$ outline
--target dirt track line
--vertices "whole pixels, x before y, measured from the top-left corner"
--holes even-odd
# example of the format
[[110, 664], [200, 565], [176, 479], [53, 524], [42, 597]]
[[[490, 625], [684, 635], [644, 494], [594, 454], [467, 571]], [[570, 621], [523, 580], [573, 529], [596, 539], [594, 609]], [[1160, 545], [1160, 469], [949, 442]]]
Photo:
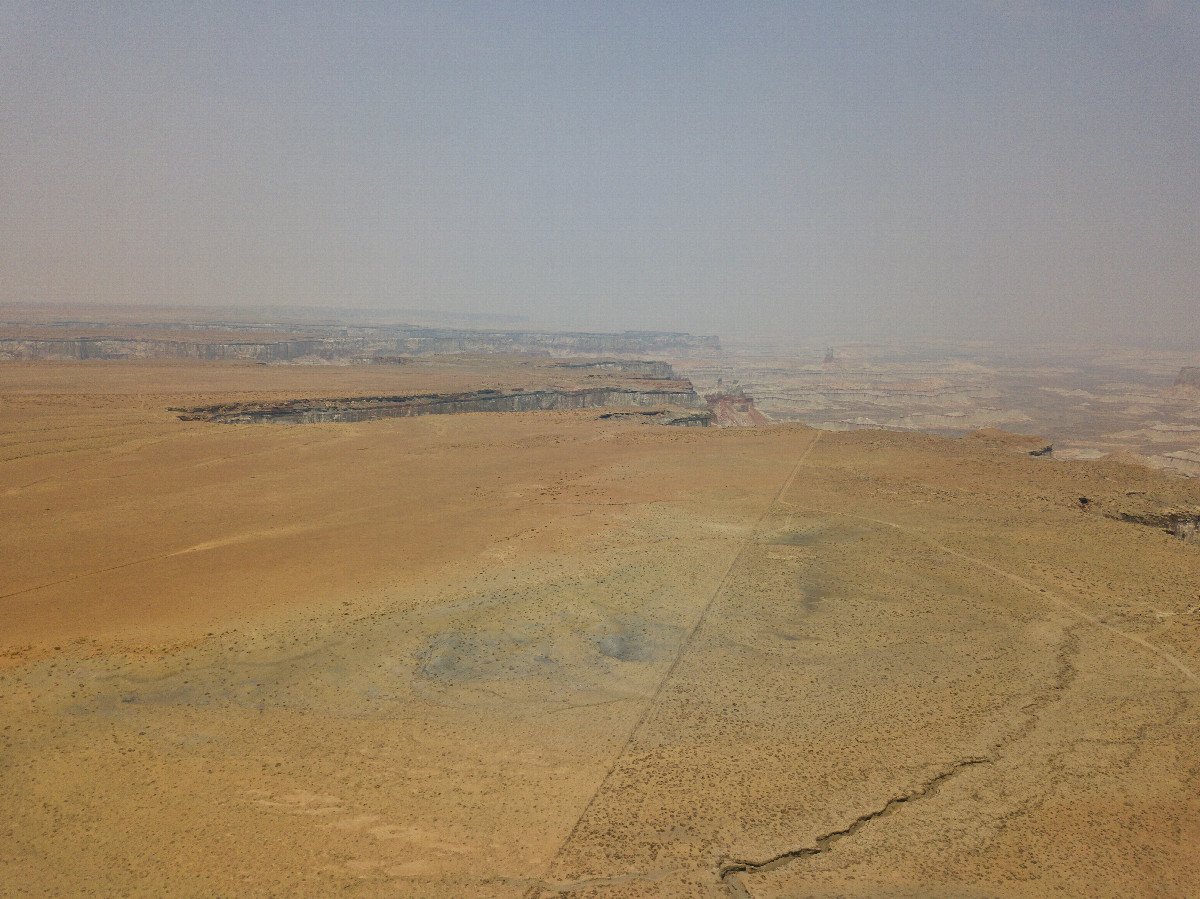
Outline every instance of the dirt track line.
[[[1123, 631], [1109, 624], [1058, 594], [1029, 580], [1000, 568], [984, 560], [951, 548], [917, 530], [892, 522], [867, 516], [834, 510], [811, 508], [803, 511], [853, 518], [892, 528], [919, 539], [927, 545], [958, 559], [968, 562], [986, 570], [1033, 594], [1047, 599], [1079, 618], [1099, 628], [1142, 647], [1157, 655], [1179, 671], [1184, 677], [1195, 685], [1200, 686], [1200, 677], [1180, 659], [1171, 653], [1137, 635]], [[800, 508], [786, 501], [780, 501], [784, 505]]]
[[[693, 626], [681, 643], [670, 666], [658, 684], [619, 750], [614, 756], [604, 776], [578, 817], [571, 830], [547, 864], [547, 872], [576, 834], [583, 821], [613, 775], [620, 760], [626, 753], [657, 703], [666, 685], [671, 679], [718, 598], [723, 594], [733, 573], [749, 547], [755, 545], [755, 539], [763, 523], [772, 509], [779, 505], [783, 496], [791, 487], [802, 465], [819, 440], [822, 432], [816, 430], [811, 440], [799, 456], [784, 482], [755, 522], [749, 538], [743, 542]], [[526, 899], [531, 899], [542, 891], [557, 891], [556, 887], [543, 880], [526, 893]]]
[[292, 525], [267, 531], [255, 532], [200, 543], [162, 554], [144, 557], [109, 566], [92, 569], [51, 581], [38, 584], [0, 595], [0, 600], [6, 599], [31, 593], [72, 582], [134, 566], [152, 563], [190, 554], [203, 552], [260, 539], [272, 538], [305, 531], [311, 529], [304, 526]]
[[172, 554], [142, 558], [103, 568], [93, 569], [60, 579], [43, 583], [0, 595], [0, 600], [6, 599], [38, 591], [63, 584], [137, 565], [144, 564], [169, 558]]

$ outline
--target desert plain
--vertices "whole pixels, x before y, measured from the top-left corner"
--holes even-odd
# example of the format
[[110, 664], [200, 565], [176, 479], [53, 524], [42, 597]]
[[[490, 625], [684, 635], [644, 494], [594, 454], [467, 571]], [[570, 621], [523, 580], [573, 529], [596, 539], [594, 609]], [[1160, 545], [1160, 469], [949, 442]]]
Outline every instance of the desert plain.
[[597, 373], [523, 356], [450, 356], [386, 365], [305, 366], [162, 359], [0, 363], [0, 893], [7, 896], [994, 897], [1200, 895], [1200, 546], [1150, 522], [1153, 510], [1200, 510], [1200, 482], [1111, 460], [1065, 461], [1029, 454], [1040, 442], [992, 430], [958, 438], [877, 430], [823, 431], [796, 422], [745, 428], [679, 428], [597, 409], [440, 415], [304, 424], [184, 421], [176, 410], [204, 405], [579, 385]]

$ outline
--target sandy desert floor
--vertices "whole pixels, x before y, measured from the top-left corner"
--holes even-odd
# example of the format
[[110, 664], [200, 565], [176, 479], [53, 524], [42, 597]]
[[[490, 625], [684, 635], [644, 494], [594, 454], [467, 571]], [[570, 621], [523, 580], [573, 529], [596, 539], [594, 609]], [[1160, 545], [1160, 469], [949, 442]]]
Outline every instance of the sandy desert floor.
[[596, 411], [455, 415], [320, 425], [182, 423], [167, 407], [212, 401], [538, 384], [546, 373], [517, 359], [387, 367], [277, 367], [222, 363], [14, 363], [0, 366], [0, 888], [5, 896], [986, 896], [1197, 896], [1200, 888], [1200, 549], [1161, 530], [1104, 517], [1132, 495], [1183, 506], [1200, 504], [1200, 484], [1114, 463], [1032, 459], [1016, 441], [806, 428], [683, 429], [599, 419]]

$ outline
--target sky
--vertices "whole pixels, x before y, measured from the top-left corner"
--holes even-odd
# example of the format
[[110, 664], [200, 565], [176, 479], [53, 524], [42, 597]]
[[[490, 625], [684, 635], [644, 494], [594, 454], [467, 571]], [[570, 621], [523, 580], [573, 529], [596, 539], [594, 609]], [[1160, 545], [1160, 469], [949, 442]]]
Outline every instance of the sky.
[[26, 2], [0, 0], [0, 302], [417, 309], [524, 316], [536, 326], [596, 330], [658, 329], [745, 336], [1105, 341], [1151, 345], [1200, 345], [1200, 0], [712, 3]]

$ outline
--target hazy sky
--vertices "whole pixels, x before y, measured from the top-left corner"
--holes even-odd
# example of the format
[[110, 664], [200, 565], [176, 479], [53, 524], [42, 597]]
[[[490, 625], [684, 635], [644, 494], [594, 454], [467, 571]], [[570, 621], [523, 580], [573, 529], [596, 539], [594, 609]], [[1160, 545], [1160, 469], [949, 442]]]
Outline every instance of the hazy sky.
[[1200, 339], [1200, 2], [698, 3], [59, 3], [0, 0], [0, 301], [398, 307], [523, 314], [538, 324], [593, 329], [659, 328], [735, 334], [1080, 338], [1186, 342]]

